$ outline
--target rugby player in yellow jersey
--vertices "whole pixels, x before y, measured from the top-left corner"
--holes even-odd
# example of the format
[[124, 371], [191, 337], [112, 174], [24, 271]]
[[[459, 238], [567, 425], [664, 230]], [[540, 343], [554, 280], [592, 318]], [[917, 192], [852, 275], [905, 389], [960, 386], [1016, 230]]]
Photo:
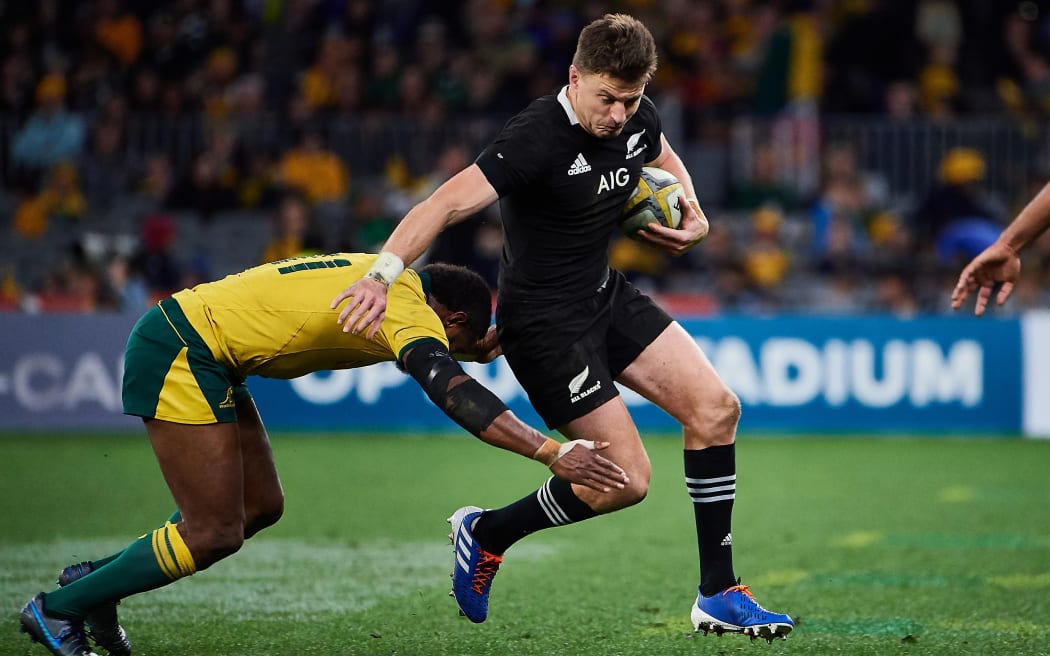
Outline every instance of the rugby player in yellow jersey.
[[316, 371], [360, 367], [393, 360], [422, 386], [430, 399], [458, 424], [487, 443], [543, 462], [558, 477], [605, 492], [629, 483], [622, 469], [594, 452], [609, 446], [604, 442], [574, 441], [560, 444], [519, 421], [498, 398], [463, 371], [449, 352], [487, 359], [483, 338], [491, 322], [491, 292], [481, 277], [468, 269], [435, 263], [401, 277], [390, 287], [385, 319], [373, 340], [333, 329], [340, 309], [327, 309], [331, 298], [345, 287], [347, 278], [361, 277], [375, 263], [376, 255], [344, 253], [296, 258], [267, 264], [174, 294], [146, 312], [133, 329], [126, 348], [123, 393], [124, 413], [142, 417], [156, 456], [178, 510], [164, 525], [143, 535], [119, 553], [64, 568], [56, 591], [38, 594], [24, 606], [20, 619], [23, 630], [57, 656], [91, 656], [87, 635], [113, 656], [127, 656], [132, 648], [116, 617], [116, 603], [125, 597], [160, 587], [205, 568], [240, 549], [244, 541], [281, 518], [284, 498], [265, 428], [244, 380], [251, 375], [288, 379]]

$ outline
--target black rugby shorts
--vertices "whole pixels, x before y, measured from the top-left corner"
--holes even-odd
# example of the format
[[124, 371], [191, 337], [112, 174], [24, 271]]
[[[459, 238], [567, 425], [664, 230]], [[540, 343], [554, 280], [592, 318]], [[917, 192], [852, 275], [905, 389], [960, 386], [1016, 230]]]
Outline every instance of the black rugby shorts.
[[582, 416], [620, 394], [613, 381], [630, 363], [672, 323], [673, 319], [647, 296], [641, 293], [617, 271], [611, 270], [606, 284], [591, 297], [577, 302], [554, 304], [527, 302], [501, 301], [496, 313], [500, 344], [508, 363], [537, 412], [549, 428], [556, 428]]

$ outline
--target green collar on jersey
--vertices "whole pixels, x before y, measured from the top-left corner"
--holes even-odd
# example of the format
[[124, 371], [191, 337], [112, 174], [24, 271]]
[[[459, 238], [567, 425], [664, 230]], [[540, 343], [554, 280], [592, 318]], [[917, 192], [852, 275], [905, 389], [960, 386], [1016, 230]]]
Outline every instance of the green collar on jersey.
[[417, 272], [421, 282], [422, 289], [426, 298], [429, 299], [431, 288], [431, 278], [429, 274], [424, 272]]

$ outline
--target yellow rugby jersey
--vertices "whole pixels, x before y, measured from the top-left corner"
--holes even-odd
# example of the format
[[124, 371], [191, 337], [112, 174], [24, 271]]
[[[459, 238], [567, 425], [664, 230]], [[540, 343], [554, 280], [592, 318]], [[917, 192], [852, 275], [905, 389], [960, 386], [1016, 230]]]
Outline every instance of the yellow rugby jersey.
[[353, 368], [396, 359], [407, 345], [421, 338], [435, 338], [447, 347], [448, 343], [441, 320], [427, 304], [421, 279], [415, 271], [406, 270], [390, 288], [387, 298], [386, 316], [374, 340], [344, 332], [337, 322], [338, 310], [328, 309], [332, 299], [369, 270], [378, 255], [337, 253], [295, 258], [264, 264], [213, 282], [201, 284], [173, 295], [189, 321], [207, 344], [215, 358], [242, 376], [256, 375], [274, 378], [291, 378], [315, 371]]

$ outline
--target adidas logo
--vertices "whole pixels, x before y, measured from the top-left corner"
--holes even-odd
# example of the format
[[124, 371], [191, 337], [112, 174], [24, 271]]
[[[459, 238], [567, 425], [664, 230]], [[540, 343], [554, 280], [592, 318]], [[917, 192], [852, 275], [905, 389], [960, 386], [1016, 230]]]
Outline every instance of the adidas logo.
[[721, 541], [720, 545], [724, 547], [732, 547], [732, 538], [731, 533], [727, 533], [727, 534]]
[[591, 171], [592, 168], [583, 156], [582, 153], [579, 153], [573, 163], [569, 168], [567, 174], [571, 176], [580, 174]]

